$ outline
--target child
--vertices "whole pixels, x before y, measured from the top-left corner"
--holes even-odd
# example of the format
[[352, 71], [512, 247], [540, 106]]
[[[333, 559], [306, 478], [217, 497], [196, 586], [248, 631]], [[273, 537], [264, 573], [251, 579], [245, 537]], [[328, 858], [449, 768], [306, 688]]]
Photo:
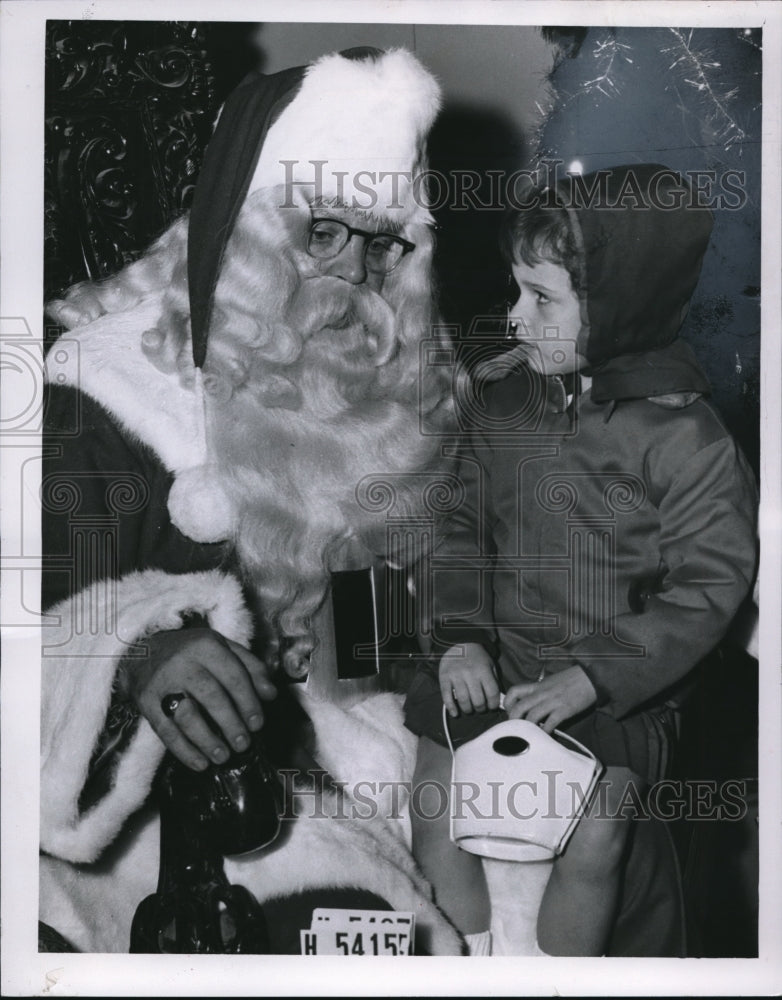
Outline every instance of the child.
[[[510, 375], [476, 396], [459, 466], [465, 500], [441, 528], [434, 561], [435, 635], [442, 657], [418, 672], [407, 697], [406, 725], [421, 736], [415, 781], [449, 782], [451, 758], [443, 737], [442, 704], [446, 705], [457, 746], [507, 717], [498, 710], [502, 690], [506, 715], [536, 722], [545, 730], [564, 729], [591, 749], [604, 765], [608, 813], [622, 801], [630, 781], [639, 789], [663, 776], [670, 751], [671, 699], [681, 692], [693, 667], [719, 642], [751, 584], [755, 567], [755, 488], [752, 473], [714, 410], [703, 398], [709, 387], [692, 351], [677, 335], [696, 285], [712, 224], [710, 212], [693, 206], [691, 190], [679, 176], [659, 165], [633, 165], [572, 179], [538, 193], [534, 206], [508, 216], [502, 246], [516, 286], [507, 331], [520, 345], [499, 362]], [[548, 954], [595, 955], [618, 952], [620, 893], [640, 895], [655, 881], [643, 841], [651, 825], [586, 814], [554, 867], [538, 916], [538, 946]], [[460, 930], [481, 948], [490, 914], [480, 859], [458, 850], [449, 839], [449, 814], [436, 820], [423, 795], [413, 828], [416, 858], [435, 886], [438, 902]], [[636, 939], [655, 938], [640, 913]]]

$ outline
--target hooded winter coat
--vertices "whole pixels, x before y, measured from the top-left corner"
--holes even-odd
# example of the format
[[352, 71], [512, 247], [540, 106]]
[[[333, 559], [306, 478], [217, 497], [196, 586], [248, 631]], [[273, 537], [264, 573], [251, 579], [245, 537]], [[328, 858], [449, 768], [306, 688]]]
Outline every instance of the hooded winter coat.
[[[435, 640], [441, 649], [463, 642], [480, 642], [496, 660], [505, 687], [579, 665], [587, 674], [598, 696], [589, 731], [578, 730], [606, 764], [628, 765], [651, 778], [660, 777], [661, 761], [632, 755], [622, 734], [649, 708], [662, 705], [721, 639], [750, 586], [756, 563], [756, 489], [751, 471], [713, 406], [703, 398], [709, 387], [690, 347], [677, 336], [698, 276], [711, 229], [711, 214], [692, 205], [690, 189], [671, 171], [655, 164], [615, 169], [568, 182], [556, 191], [583, 251], [582, 317], [590, 329], [585, 347], [591, 381], [576, 376], [570, 388], [560, 376], [543, 378], [522, 367], [487, 389], [472, 408], [460, 456], [461, 503], [441, 522], [433, 566]], [[407, 699], [407, 723], [414, 731], [442, 739], [436, 665], [420, 672]], [[490, 713], [453, 720], [468, 739], [497, 719]]]

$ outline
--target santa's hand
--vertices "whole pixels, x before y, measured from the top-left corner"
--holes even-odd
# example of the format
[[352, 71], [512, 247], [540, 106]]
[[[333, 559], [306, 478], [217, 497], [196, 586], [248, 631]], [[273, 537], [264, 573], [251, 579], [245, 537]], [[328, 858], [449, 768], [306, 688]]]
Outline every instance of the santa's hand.
[[443, 701], [450, 715], [455, 718], [460, 711], [470, 715], [473, 711], [482, 712], [499, 707], [500, 691], [492, 661], [489, 655], [480, 644], [467, 643], [449, 648], [441, 658], [439, 668], [439, 683]]
[[535, 683], [518, 684], [510, 687], [505, 696], [504, 708], [510, 718], [524, 718], [539, 725], [549, 734], [563, 721], [591, 707], [597, 700], [596, 692], [587, 675], [580, 666], [573, 666]]
[[[166, 747], [185, 765], [196, 770], [204, 770], [210, 762], [224, 763], [232, 750], [242, 751], [249, 746], [250, 734], [263, 726], [262, 702], [276, 697], [276, 689], [269, 679], [266, 665], [242, 646], [207, 628], [158, 632], [146, 639], [149, 656], [142, 660], [125, 659], [119, 684], [147, 719]], [[171, 715], [164, 714], [160, 701], [173, 693], [185, 695]], [[218, 728], [218, 733], [208, 724], [198, 706], [208, 714]]]

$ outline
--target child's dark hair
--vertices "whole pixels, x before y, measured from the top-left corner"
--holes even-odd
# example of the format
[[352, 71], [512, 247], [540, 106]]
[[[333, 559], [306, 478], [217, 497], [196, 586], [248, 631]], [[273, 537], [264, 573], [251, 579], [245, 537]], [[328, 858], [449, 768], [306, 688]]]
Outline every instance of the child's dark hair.
[[522, 262], [532, 267], [546, 260], [562, 266], [569, 272], [573, 289], [579, 294], [584, 290], [583, 261], [567, 210], [561, 206], [544, 202], [540, 199], [530, 208], [510, 210], [504, 218], [500, 234], [500, 250], [507, 265]]

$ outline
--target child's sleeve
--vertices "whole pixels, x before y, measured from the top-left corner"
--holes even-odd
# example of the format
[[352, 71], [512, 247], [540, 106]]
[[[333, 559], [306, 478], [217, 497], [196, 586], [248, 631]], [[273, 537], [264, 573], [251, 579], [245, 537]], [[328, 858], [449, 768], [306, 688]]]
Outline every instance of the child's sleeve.
[[[757, 494], [753, 474], [731, 437], [725, 435], [690, 454], [675, 454], [680, 444], [673, 435], [656, 459], [659, 472], [652, 471], [652, 489], [664, 479], [658, 505], [660, 520], [660, 553], [663, 566], [660, 590], [648, 596], [641, 613], [627, 612], [614, 617], [613, 636], [593, 636], [573, 647], [576, 660], [588, 675], [597, 692], [599, 706], [614, 717], [622, 717], [681, 679], [721, 640], [752, 583], [756, 566], [757, 545], [756, 524]], [[640, 655], [617, 656], [617, 638], [642, 649]]]
[[479, 643], [495, 658], [498, 652], [496, 631], [493, 622], [491, 574], [495, 549], [491, 527], [493, 518], [490, 497], [490, 450], [479, 433], [474, 432], [459, 445], [457, 472], [459, 483], [459, 494], [451, 511], [436, 522], [436, 535], [432, 561], [433, 613], [433, 652], [440, 655], [449, 647], [462, 643]]

